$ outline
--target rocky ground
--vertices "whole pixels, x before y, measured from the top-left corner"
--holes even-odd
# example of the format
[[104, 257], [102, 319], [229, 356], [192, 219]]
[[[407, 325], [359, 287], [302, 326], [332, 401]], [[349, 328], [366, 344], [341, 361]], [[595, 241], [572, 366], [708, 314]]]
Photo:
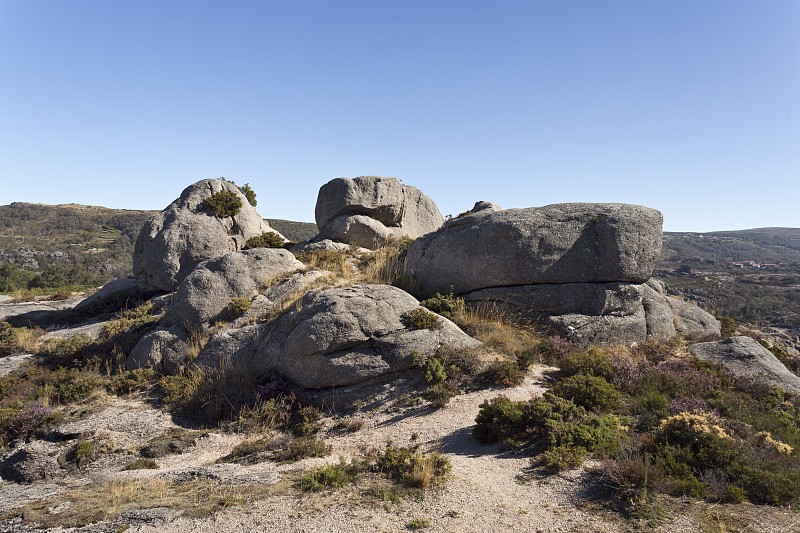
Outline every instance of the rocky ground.
[[[248, 464], [214, 463], [249, 436], [215, 431], [194, 432], [194, 442], [182, 449], [157, 459], [159, 470], [120, 470], [137, 457], [131, 451], [148, 442], [183, 430], [170, 416], [138, 398], [94, 398], [54, 431], [60, 436], [80, 435], [105, 444], [106, 453], [56, 479], [27, 484], [6, 482], [0, 485], [0, 531], [34, 531], [43, 524], [23, 519], [16, 510], [29, 503], [44, 519], [48, 531], [139, 532], [272, 531], [405, 531], [419, 523], [427, 531], [636, 531], [645, 523], [623, 519], [611, 510], [602, 495], [602, 479], [591, 471], [592, 464], [559, 475], [542, 477], [522, 454], [500, 452], [496, 446], [479, 446], [470, 431], [480, 403], [501, 393], [518, 400], [541, 393], [548, 385], [544, 367], [534, 367], [521, 386], [501, 390], [485, 390], [459, 395], [444, 409], [435, 410], [425, 405], [410, 405], [403, 393], [388, 387], [376, 399], [381, 407], [350, 412], [344, 419], [348, 423], [358, 420], [359, 430], [350, 432], [335, 429], [342, 416], [327, 412], [322, 433], [326, 442], [334, 447], [331, 456], [282, 465], [271, 461]], [[388, 439], [404, 445], [415, 433], [426, 448], [442, 451], [452, 463], [452, 472], [443, 485], [428, 490], [423, 498], [396, 499], [375, 494], [367, 478], [359, 485], [319, 493], [301, 492], [292, 486], [300, 471], [343, 458], [357, 458], [373, 447], [381, 448]], [[696, 503], [681, 510], [681, 502], [673, 502], [673, 510], [647, 529], [658, 531], [800, 531], [800, 518], [789, 510], [745, 505], [716, 516], [713, 505]], [[249, 493], [256, 496], [235, 500], [214, 514], [193, 519], [191, 509], [176, 510], [163, 505], [153, 491], [169, 491], [169, 483], [190, 478], [201, 480], [217, 492]], [[65, 527], [102, 501], [119, 508], [113, 519], [78, 528]], [[195, 506], [201, 509], [208, 493], [198, 488]]]

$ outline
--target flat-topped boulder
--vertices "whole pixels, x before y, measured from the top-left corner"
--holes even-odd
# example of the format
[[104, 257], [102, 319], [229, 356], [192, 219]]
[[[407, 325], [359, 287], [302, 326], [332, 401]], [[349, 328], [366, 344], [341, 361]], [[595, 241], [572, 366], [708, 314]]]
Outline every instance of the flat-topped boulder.
[[[177, 199], [161, 212], [148, 219], [141, 230], [136, 242], [133, 255], [133, 274], [142, 289], [175, 290], [183, 279], [201, 262], [231, 252], [241, 250], [248, 239], [272, 230], [234, 183], [220, 179], [206, 179], [193, 184], [186, 188]], [[212, 196], [223, 191], [234, 195], [242, 204], [236, 213], [230, 216], [219, 216], [203, 206], [203, 202]]]
[[404, 185], [399, 179], [371, 176], [353, 178], [337, 178], [320, 187], [315, 212], [315, 217], [320, 233], [314, 240], [328, 239], [369, 248], [375, 248], [386, 242], [389, 238], [406, 236], [414, 238], [437, 229], [445, 222], [434, 201], [415, 187]]
[[619, 282], [644, 283], [649, 279], [661, 249], [662, 216], [659, 211], [638, 205], [612, 204], [568, 203], [535, 208], [483, 211], [446, 223], [441, 229], [418, 238], [409, 246], [404, 273], [415, 277], [430, 290], [451, 290], [458, 294], [494, 287], [538, 284]]

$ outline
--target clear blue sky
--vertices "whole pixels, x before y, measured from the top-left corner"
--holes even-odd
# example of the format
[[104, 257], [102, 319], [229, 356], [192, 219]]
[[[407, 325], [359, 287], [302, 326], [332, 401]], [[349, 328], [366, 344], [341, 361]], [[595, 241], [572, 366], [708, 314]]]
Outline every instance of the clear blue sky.
[[375, 175], [396, 177], [432, 196], [445, 216], [469, 209], [476, 200], [489, 200], [508, 208], [577, 201], [638, 203], [662, 210], [667, 231], [706, 231], [767, 226], [800, 226], [800, 3], [796, 0], [470, 1], [186, 1], [0, 0], [0, 202], [81, 203], [119, 208], [162, 209], [196, 179], [223, 176], [254, 187], [262, 217], [312, 221], [318, 188], [333, 177]]

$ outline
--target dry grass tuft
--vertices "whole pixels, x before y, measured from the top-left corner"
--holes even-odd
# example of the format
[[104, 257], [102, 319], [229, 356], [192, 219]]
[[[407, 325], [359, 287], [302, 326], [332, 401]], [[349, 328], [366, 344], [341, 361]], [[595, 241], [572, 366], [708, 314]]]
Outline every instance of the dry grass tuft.
[[453, 317], [454, 322], [469, 335], [483, 342], [486, 347], [505, 355], [514, 356], [515, 352], [529, 349], [536, 344], [540, 338], [530, 326], [515, 323], [492, 307], [482, 306], [477, 307], [467, 306]]

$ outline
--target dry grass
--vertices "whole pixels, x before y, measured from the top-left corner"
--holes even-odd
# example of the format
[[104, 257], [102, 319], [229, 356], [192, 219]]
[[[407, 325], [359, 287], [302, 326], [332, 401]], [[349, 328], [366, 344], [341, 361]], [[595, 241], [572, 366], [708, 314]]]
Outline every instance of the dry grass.
[[[48, 500], [30, 504], [0, 517], [19, 516], [36, 523], [40, 527], [80, 527], [90, 523], [109, 520], [128, 510], [157, 507], [168, 507], [177, 511], [183, 511], [184, 516], [193, 517], [207, 516], [233, 505], [240, 505], [284, 491], [288, 486], [287, 482], [264, 486], [228, 485], [214, 480], [198, 479], [183, 483], [177, 483], [159, 476], [148, 479], [119, 479], [75, 488]], [[54, 514], [48, 510], [65, 503], [71, 504], [62, 512]]]
[[193, 327], [186, 328], [189, 335], [187, 343], [187, 355], [188, 361], [193, 361], [198, 357], [210, 339], [210, 335], [206, 334], [201, 328]]
[[453, 321], [469, 335], [483, 342], [486, 347], [502, 354], [513, 356], [518, 351], [529, 349], [541, 338], [531, 327], [516, 323], [501, 314], [494, 308], [483, 306], [475, 307], [467, 306], [453, 317]]
[[428, 489], [436, 477], [434, 456], [430, 455], [423, 455], [414, 465], [412, 473], [411, 482], [412, 485], [423, 489]]

